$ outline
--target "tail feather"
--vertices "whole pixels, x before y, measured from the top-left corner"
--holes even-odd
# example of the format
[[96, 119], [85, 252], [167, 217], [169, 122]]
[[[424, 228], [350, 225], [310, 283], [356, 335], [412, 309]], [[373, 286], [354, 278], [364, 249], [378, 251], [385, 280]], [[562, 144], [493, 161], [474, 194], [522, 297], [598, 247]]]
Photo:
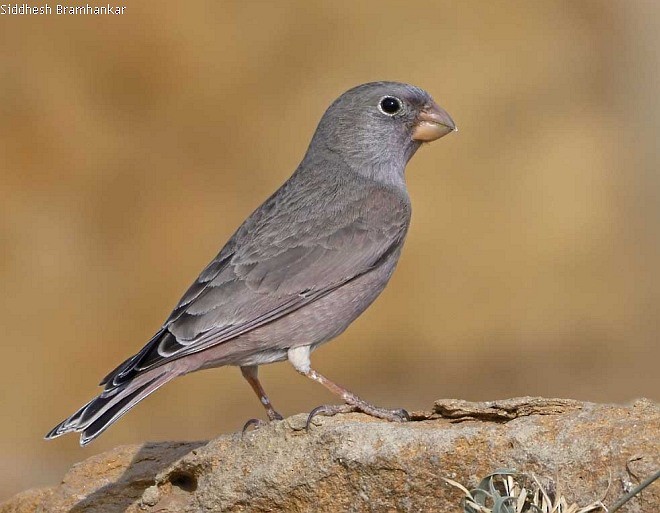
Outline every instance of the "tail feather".
[[134, 371], [133, 376], [127, 376], [130, 370], [134, 368], [134, 364], [140, 360], [144, 355], [152, 349], [154, 345], [157, 345], [164, 334], [170, 334], [167, 330], [161, 328], [138, 353], [128, 358], [105, 376], [98, 386], [105, 386], [109, 384], [116, 385], [124, 381], [129, 381], [134, 376], [139, 373]]
[[72, 415], [54, 428], [44, 438], [51, 439], [70, 432], [81, 432], [80, 445], [84, 446], [93, 440], [140, 401], [178, 375], [174, 372], [168, 372], [163, 369], [155, 370], [118, 387], [108, 387], [98, 396], [85, 405]]

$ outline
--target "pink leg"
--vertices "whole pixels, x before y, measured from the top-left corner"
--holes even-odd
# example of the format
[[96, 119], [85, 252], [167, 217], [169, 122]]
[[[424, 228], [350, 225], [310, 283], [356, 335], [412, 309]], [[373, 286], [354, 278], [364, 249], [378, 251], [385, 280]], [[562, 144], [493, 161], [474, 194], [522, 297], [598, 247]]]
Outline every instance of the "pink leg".
[[241, 371], [243, 376], [249, 383], [267, 412], [268, 417], [270, 421], [277, 420], [282, 420], [283, 418], [272, 406], [258, 378], [258, 366], [242, 366]]
[[289, 360], [297, 371], [311, 379], [321, 384], [329, 390], [340, 397], [347, 404], [341, 405], [325, 405], [315, 408], [310, 414], [307, 420], [307, 427], [309, 427], [310, 423], [314, 416], [319, 415], [331, 416], [336, 414], [357, 411], [379, 418], [390, 421], [399, 422], [409, 421], [409, 414], [404, 409], [391, 410], [377, 407], [361, 399], [356, 395], [340, 385], [330, 380], [310, 367], [309, 352], [309, 346], [290, 349], [288, 355]]

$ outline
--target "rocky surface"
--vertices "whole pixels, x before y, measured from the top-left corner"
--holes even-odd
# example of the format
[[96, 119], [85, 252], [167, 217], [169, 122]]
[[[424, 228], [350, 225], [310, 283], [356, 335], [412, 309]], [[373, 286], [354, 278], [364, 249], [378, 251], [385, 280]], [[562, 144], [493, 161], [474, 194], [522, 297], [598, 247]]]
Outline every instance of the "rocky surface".
[[[432, 412], [414, 412], [411, 423], [386, 423], [357, 413], [330, 418], [317, 417], [308, 432], [304, 428], [306, 415], [298, 415], [243, 434], [224, 435], [210, 442], [156, 443], [121, 447], [90, 458], [74, 466], [57, 487], [23, 492], [0, 505], [0, 513], [47, 512], [151, 512], [270, 511], [375, 511], [460, 511], [461, 492], [442, 480], [446, 477], [470, 487], [496, 469], [507, 468], [534, 474], [542, 481], [555, 480], [565, 498], [582, 506], [601, 499], [607, 506], [645, 477], [660, 468], [660, 406], [642, 399], [629, 406], [602, 405], [555, 399], [521, 398], [484, 403], [457, 401], [437, 401]], [[627, 512], [655, 513], [660, 511], [660, 484], [655, 483], [621, 509]]]

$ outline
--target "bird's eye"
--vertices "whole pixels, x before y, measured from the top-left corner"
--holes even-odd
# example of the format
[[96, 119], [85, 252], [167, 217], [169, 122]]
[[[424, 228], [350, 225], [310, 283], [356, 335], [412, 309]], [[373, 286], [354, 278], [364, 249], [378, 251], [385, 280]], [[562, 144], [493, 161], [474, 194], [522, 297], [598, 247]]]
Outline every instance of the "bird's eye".
[[379, 109], [385, 114], [389, 116], [393, 116], [401, 110], [402, 106], [401, 102], [398, 98], [390, 96], [385, 96], [380, 100], [379, 105]]

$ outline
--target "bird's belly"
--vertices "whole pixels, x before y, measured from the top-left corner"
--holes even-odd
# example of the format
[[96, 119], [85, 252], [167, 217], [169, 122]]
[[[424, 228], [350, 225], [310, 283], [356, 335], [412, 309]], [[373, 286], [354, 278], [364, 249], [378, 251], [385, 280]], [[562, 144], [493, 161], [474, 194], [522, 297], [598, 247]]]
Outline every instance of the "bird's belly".
[[396, 251], [376, 269], [353, 280], [327, 295], [283, 317], [224, 343], [206, 350], [204, 368], [226, 365], [260, 365], [285, 360], [290, 347], [309, 345], [313, 348], [338, 336], [375, 300], [385, 287], [393, 272], [400, 252]]

